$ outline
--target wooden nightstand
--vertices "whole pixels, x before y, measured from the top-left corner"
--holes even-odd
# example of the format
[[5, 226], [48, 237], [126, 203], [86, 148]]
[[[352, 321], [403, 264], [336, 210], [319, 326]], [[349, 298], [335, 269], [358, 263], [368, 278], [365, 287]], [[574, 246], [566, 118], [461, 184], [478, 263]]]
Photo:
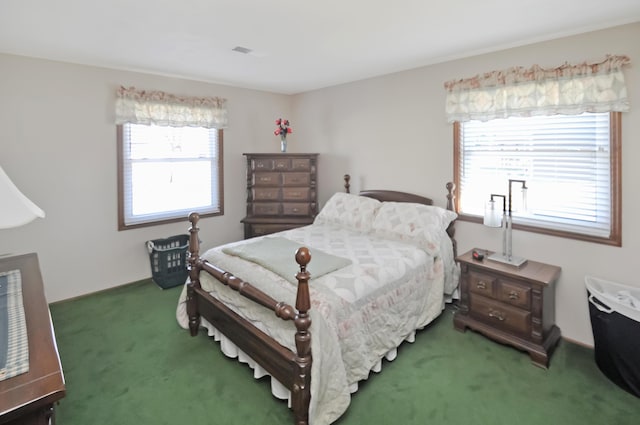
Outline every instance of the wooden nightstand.
[[554, 284], [562, 270], [558, 267], [530, 260], [520, 268], [485, 259], [481, 261], [473, 260], [471, 251], [455, 258], [461, 267], [460, 287], [461, 293], [459, 308], [454, 317], [454, 328], [463, 332], [468, 328], [479, 332], [496, 341], [513, 346], [529, 353], [532, 363], [543, 368], [548, 367], [550, 357], [560, 338], [560, 330], [555, 324], [555, 295]]

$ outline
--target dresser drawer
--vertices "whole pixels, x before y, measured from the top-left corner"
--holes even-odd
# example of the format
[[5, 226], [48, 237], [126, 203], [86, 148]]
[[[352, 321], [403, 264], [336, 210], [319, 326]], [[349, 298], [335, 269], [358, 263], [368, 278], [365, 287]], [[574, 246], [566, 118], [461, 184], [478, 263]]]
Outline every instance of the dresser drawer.
[[530, 334], [531, 314], [529, 311], [520, 309], [476, 294], [471, 294], [470, 299], [470, 314], [475, 317], [497, 329], [501, 329], [509, 332], [516, 333], [523, 336], [527, 336]]
[[310, 173], [304, 173], [293, 172], [289, 173], [283, 173], [283, 186], [308, 186], [310, 183]]
[[280, 188], [270, 188], [262, 187], [260, 188], [256, 188], [252, 189], [253, 195], [253, 201], [278, 201], [280, 194]]
[[489, 297], [493, 297], [493, 289], [497, 284], [497, 279], [493, 276], [486, 274], [480, 273], [473, 271], [469, 271], [469, 291]]
[[497, 299], [506, 303], [526, 309], [530, 309], [531, 293], [531, 287], [516, 282], [500, 279], [500, 284], [497, 296]]
[[284, 171], [288, 171], [291, 167], [291, 163], [290, 159], [284, 158], [278, 158], [274, 160], [274, 168], [275, 170]]
[[311, 159], [307, 158], [292, 158], [291, 161], [291, 169], [294, 171], [310, 171], [311, 169]]
[[310, 190], [309, 188], [302, 187], [300, 188], [283, 188], [283, 194], [282, 199], [286, 201], [293, 201], [300, 200], [305, 201], [309, 200]]
[[251, 237], [260, 236], [291, 229], [298, 227], [301, 225], [295, 224], [251, 224]]
[[253, 184], [256, 186], [272, 186], [280, 184], [280, 173], [270, 172], [256, 172], [253, 176]]
[[283, 215], [301, 216], [305, 216], [309, 215], [311, 210], [310, 208], [310, 204], [306, 203], [284, 203], [283, 206]]
[[257, 159], [253, 159], [251, 163], [252, 167], [251, 168], [256, 171], [270, 171], [274, 169], [274, 161], [273, 159], [265, 158], [255, 158]]
[[251, 206], [252, 214], [257, 216], [274, 215], [280, 215], [280, 203], [266, 203], [254, 202]]

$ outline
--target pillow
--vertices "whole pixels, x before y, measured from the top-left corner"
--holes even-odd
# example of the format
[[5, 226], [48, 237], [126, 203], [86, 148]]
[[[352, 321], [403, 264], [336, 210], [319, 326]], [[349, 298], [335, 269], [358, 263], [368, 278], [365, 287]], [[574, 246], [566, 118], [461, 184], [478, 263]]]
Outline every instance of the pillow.
[[376, 212], [381, 205], [380, 201], [370, 198], [353, 194], [338, 192], [331, 197], [314, 220], [314, 224], [330, 224], [345, 227], [363, 232], [370, 232]]
[[438, 207], [412, 203], [384, 202], [379, 209], [372, 226], [375, 236], [412, 243], [431, 254], [435, 254], [440, 251], [441, 239], [447, 235], [444, 231], [457, 216], [454, 212]]
[[384, 202], [376, 216], [376, 222], [379, 227], [387, 228], [397, 226], [398, 223], [412, 223], [418, 227], [430, 224], [436, 225], [446, 229], [452, 221], [456, 219], [457, 215], [455, 212], [436, 206], [413, 203], [389, 202]]

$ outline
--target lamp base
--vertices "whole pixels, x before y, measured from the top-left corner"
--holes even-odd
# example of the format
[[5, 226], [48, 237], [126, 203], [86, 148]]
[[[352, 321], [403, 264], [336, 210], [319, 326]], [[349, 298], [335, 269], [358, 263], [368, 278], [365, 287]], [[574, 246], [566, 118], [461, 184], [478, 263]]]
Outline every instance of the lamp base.
[[499, 262], [513, 266], [520, 267], [527, 263], [527, 259], [521, 257], [513, 256], [513, 255], [509, 258], [508, 256], [497, 253], [495, 253], [488, 256], [487, 259], [493, 261]]

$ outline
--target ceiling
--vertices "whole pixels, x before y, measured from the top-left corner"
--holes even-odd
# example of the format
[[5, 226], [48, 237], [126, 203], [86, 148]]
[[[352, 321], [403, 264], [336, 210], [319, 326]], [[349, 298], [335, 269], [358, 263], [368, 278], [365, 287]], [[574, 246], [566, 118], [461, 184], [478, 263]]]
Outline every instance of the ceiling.
[[[286, 94], [298, 93], [469, 56], [628, 23], [640, 21], [640, 0], [322, 0], [108, 0], [99, 2], [83, 0], [0, 0], [0, 52], [67, 62], [171, 76]], [[238, 46], [252, 50], [249, 54], [231, 50]]]

